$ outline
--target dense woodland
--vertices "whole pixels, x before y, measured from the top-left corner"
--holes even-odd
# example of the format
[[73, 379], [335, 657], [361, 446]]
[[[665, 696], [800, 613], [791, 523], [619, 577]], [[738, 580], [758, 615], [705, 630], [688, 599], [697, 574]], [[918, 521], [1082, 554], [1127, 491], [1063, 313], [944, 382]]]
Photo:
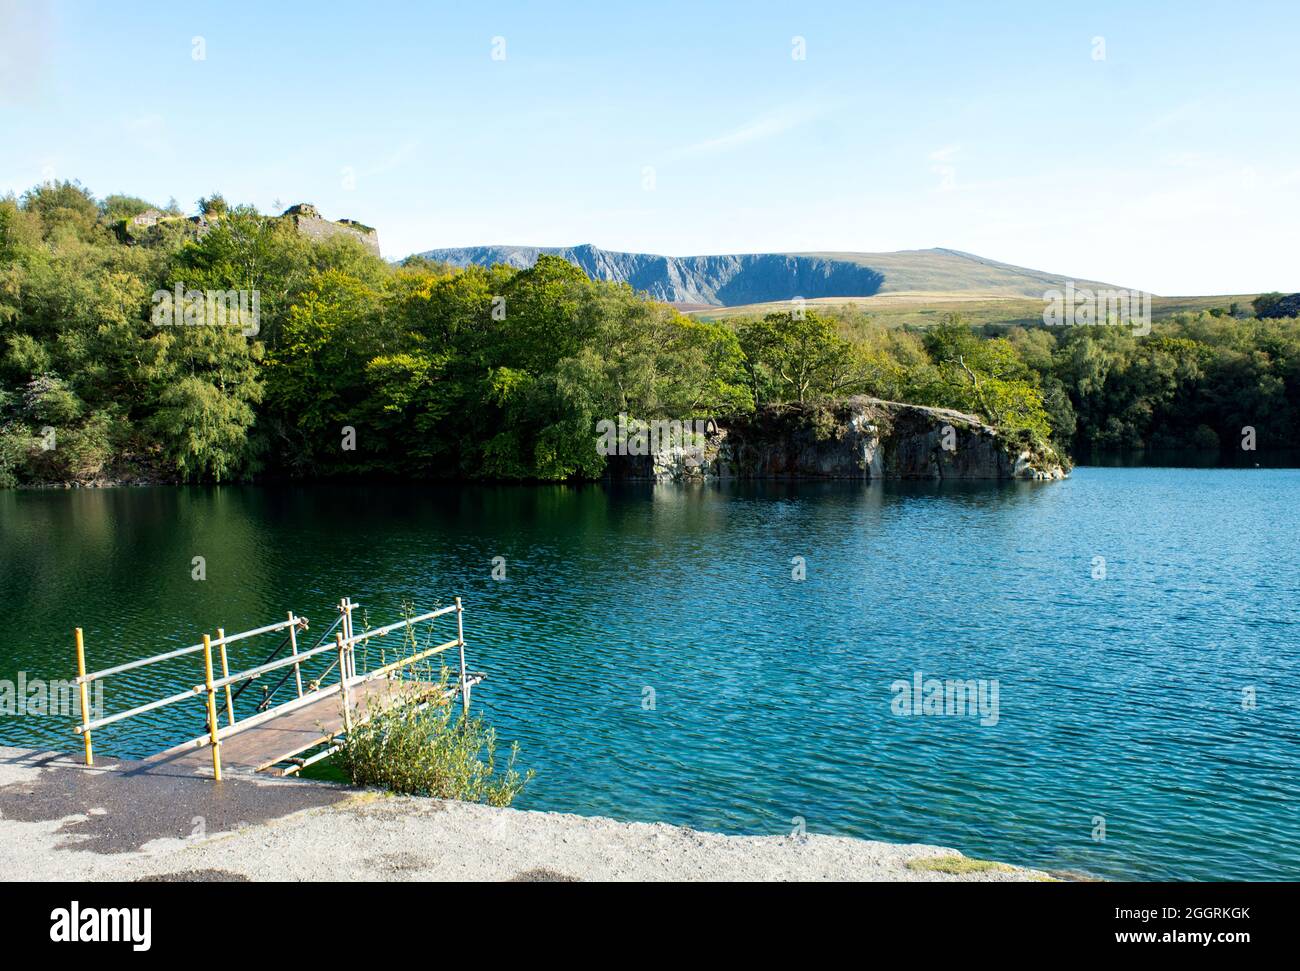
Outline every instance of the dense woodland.
[[[605, 461], [597, 452], [596, 422], [623, 413], [640, 418], [718, 417], [779, 401], [811, 401], [860, 393], [975, 412], [1016, 434], [1069, 451], [1153, 447], [1239, 448], [1243, 426], [1254, 427], [1259, 449], [1300, 447], [1300, 326], [1294, 301], [1274, 293], [1256, 301], [1258, 317], [1222, 312], [1175, 316], [1141, 338], [1119, 326], [975, 330], [954, 319], [924, 330], [884, 328], [857, 311], [787, 313], [715, 323], [694, 320], [619, 285], [594, 282], [562, 259], [543, 256], [532, 270], [452, 268], [416, 259], [392, 266], [350, 239], [307, 240], [287, 221], [213, 197], [200, 201], [203, 223], [169, 218], [144, 233], [129, 232], [128, 219], [151, 207], [145, 200], [113, 195], [99, 201], [77, 183], [51, 183], [0, 201], [0, 485], [99, 480], [231, 481], [260, 477], [381, 476], [555, 481], [599, 477]], [[260, 328], [157, 323], [154, 293], [187, 290], [245, 290], [259, 293]]]

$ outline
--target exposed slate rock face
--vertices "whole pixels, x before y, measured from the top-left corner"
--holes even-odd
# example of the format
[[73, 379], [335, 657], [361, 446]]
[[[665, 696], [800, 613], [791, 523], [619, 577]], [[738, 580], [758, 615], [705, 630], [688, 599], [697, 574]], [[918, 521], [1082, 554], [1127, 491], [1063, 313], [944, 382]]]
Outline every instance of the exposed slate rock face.
[[856, 397], [829, 404], [768, 406], [722, 423], [694, 446], [676, 444], [647, 455], [618, 455], [608, 458], [609, 476], [616, 479], [663, 481], [708, 481], [738, 479], [809, 479], [1048, 480], [1065, 478], [1069, 465], [1058, 456], [1031, 448], [975, 416], [951, 410], [898, 403], [867, 397]]
[[556, 255], [578, 266], [592, 279], [625, 283], [657, 300], [687, 304], [734, 305], [802, 298], [868, 296], [878, 292], [885, 278], [871, 267], [829, 258], [783, 254], [759, 254], [677, 257], [607, 251], [589, 244], [566, 248], [490, 246], [432, 250], [420, 255], [457, 266], [502, 264], [522, 269], [533, 266], [540, 254]]

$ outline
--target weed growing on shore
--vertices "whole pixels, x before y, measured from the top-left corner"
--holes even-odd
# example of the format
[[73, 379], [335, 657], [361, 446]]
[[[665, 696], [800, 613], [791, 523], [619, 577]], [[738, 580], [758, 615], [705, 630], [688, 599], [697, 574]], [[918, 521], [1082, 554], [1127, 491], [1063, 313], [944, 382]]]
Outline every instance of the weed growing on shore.
[[455, 717], [448, 691], [448, 670], [443, 667], [439, 683], [431, 689], [413, 687], [403, 700], [371, 715], [363, 724], [355, 725], [342, 742], [336, 764], [352, 785], [381, 787], [395, 793], [483, 803], [494, 806], [508, 806], [534, 775], [532, 769], [522, 774], [515, 767], [519, 745], [513, 744], [504, 770], [498, 773], [495, 758], [496, 732], [477, 718]]
[[905, 863], [908, 869], [941, 873], [951, 875], [960, 875], [990, 871], [1002, 871], [1011, 869], [1004, 864], [990, 861], [969, 858], [959, 855], [949, 855], [934, 857], [913, 859]]

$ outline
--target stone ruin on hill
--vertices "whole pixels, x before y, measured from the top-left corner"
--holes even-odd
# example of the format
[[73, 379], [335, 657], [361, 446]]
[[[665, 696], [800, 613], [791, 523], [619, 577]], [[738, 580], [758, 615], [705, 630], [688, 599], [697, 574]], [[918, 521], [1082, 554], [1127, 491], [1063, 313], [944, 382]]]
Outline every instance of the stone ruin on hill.
[[282, 218], [290, 220], [298, 232], [314, 241], [319, 241], [341, 235], [347, 235], [358, 240], [377, 256], [380, 252], [376, 230], [350, 219], [342, 219], [336, 222], [324, 219], [314, 205], [304, 203], [292, 206], [284, 212]]

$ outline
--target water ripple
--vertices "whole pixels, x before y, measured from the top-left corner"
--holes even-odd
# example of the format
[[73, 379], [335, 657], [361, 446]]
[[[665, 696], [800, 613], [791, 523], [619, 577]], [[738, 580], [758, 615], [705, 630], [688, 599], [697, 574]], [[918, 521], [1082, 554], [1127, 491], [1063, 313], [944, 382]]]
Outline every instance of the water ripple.
[[[1300, 475], [1292, 470], [1081, 469], [1066, 483], [1032, 486], [786, 484], [713, 490], [669, 487], [369, 487], [148, 489], [0, 494], [0, 677], [66, 678], [72, 670], [71, 627], [83, 625], [93, 668], [196, 642], [203, 629], [244, 630], [299, 611], [323, 631], [341, 594], [365, 603], [368, 623], [393, 620], [405, 600], [425, 609], [464, 596], [471, 663], [491, 676], [474, 700], [537, 773], [520, 806], [672, 822], [731, 833], [786, 833], [801, 820], [808, 831], [955, 845], [972, 854], [1121, 878], [1294, 879], [1300, 876], [1300, 772], [1297, 768], [1300, 644], [1292, 599], [1300, 581], [1294, 510], [1300, 507]], [[924, 677], [998, 681], [998, 719], [900, 716], [893, 711], [894, 684]], [[203, 708], [196, 700], [99, 732], [98, 750], [138, 756], [202, 730]], [[194, 655], [112, 680], [106, 706], [115, 711], [201, 680]], [[0, 742], [68, 747], [69, 717], [0, 715]], [[233, 666], [258, 664], [270, 643], [232, 647]], [[192, 557], [205, 557], [207, 580], [191, 580]], [[506, 579], [490, 576], [496, 556], [505, 557]], [[1105, 580], [1092, 580], [1096, 557], [1105, 557]]]

